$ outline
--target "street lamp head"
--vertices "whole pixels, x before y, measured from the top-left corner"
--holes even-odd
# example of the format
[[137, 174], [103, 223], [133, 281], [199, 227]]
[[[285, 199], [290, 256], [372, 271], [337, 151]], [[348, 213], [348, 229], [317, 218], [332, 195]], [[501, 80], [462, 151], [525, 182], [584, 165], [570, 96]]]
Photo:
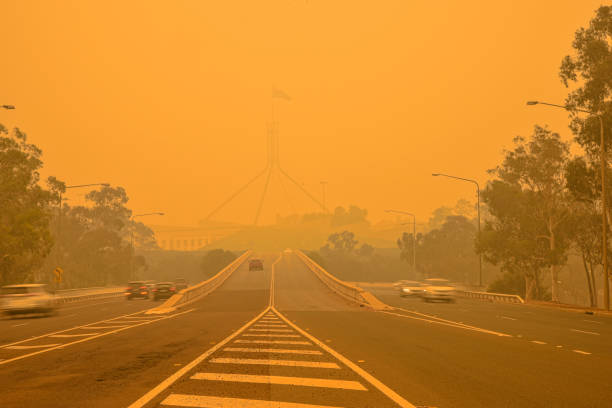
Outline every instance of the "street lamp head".
[[441, 174], [437, 173], [432, 173], [432, 176], [438, 176]]
[[536, 101], [527, 101], [527, 103], [525, 103], [529, 106], [536, 105], [540, 102]]
[[14, 105], [2, 105], [1, 107], [8, 110], [12, 110], [16, 108], [15, 107]]

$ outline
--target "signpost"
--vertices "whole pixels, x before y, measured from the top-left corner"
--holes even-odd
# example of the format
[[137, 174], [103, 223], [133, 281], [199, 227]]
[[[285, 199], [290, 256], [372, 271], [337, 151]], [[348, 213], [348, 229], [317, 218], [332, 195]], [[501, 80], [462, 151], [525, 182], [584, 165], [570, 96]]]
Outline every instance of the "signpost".
[[53, 272], [54, 274], [54, 281], [58, 286], [63, 280], [63, 274], [64, 272], [62, 268], [58, 267], [57, 266]]

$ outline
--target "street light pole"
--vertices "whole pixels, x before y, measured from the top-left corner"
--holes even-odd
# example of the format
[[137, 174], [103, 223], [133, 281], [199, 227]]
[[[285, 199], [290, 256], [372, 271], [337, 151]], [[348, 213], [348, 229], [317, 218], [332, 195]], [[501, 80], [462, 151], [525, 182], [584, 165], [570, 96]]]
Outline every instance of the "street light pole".
[[575, 109], [567, 106], [538, 101], [528, 101], [527, 105], [531, 106], [539, 104], [563, 109], [569, 111], [573, 111], [585, 113], [595, 116], [599, 119], [600, 125], [600, 167], [602, 183], [601, 190], [602, 212], [602, 264], [604, 279], [603, 285], [604, 287], [604, 308], [609, 311], [610, 307], [609, 281], [607, 252], [608, 248], [607, 241], [607, 214], [606, 191], [606, 171], [607, 167], [603, 114], [584, 109]]
[[329, 183], [326, 181], [321, 181], [320, 183], [322, 187], [322, 203], [324, 208], [327, 209], [326, 204], [326, 185]]
[[145, 213], [132, 215], [130, 219], [130, 224], [131, 246], [134, 253], [130, 260], [130, 279], [134, 279], [134, 260], [135, 250], [134, 227], [134, 219], [138, 217], [157, 215], [162, 216], [166, 214], [162, 212], [152, 212], [150, 213]]
[[[436, 177], [441, 176], [468, 182], [472, 183], [476, 185], [477, 195], [477, 215], [478, 233], [478, 237], [480, 240], [481, 232], [481, 226], [480, 203], [480, 189], [479, 184], [476, 180], [449, 175], [440, 173], [432, 173], [432, 176]], [[481, 253], [478, 254], [479, 266], [479, 286], [482, 287], [482, 257]]]
[[416, 274], [416, 220], [416, 216], [412, 213], [396, 210], [385, 210], [385, 212], [390, 213], [394, 213], [412, 216], [413, 218], [413, 250], [412, 265], [413, 273]]
[[[63, 206], [63, 191], [60, 190], [59, 195], [59, 213], [58, 217], [57, 238], [57, 260], [58, 266], [61, 262], [62, 258], [62, 228]], [[107, 183], [92, 183], [94, 184], [89, 184], [66, 186], [65, 185], [64, 190], [76, 188], [80, 188], [98, 186], [102, 186], [107, 187], [111, 185]], [[7, 108], [9, 109], [15, 109], [14, 108]]]

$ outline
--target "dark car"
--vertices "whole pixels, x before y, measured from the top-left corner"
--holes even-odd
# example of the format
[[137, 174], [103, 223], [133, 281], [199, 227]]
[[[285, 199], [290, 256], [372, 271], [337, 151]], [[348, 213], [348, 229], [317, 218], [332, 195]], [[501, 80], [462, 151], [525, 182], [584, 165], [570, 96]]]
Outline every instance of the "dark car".
[[264, 267], [263, 266], [263, 261], [260, 259], [251, 259], [249, 262], [249, 271], [263, 271]]
[[186, 280], [182, 278], [177, 278], [174, 283], [176, 288], [176, 290], [177, 292], [188, 287], [188, 284]]
[[150, 294], [150, 288], [145, 281], [133, 281], [128, 283], [128, 286], [126, 290], [126, 296], [129, 301], [135, 298], [141, 298], [148, 299]]
[[174, 282], [160, 282], [156, 284], [152, 290], [153, 296], [153, 300], [156, 301], [160, 299], [167, 299], [178, 292]]

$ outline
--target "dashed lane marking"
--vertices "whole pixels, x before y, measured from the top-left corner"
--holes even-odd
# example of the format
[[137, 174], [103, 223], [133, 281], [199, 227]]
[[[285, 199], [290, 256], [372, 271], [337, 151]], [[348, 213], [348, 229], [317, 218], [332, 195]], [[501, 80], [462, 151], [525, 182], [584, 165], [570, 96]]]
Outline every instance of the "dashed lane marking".
[[534, 340], [531, 341], [531, 342], [536, 344], [543, 345], [547, 344], [548, 343], [540, 341]]
[[326, 362], [307, 361], [285, 360], [263, 359], [254, 359], [232, 358], [214, 358], [210, 360], [211, 363], [228, 364], [258, 365], [280, 366], [297, 367], [325, 368], [332, 369], [341, 369], [336, 363]]
[[322, 355], [323, 353], [317, 350], [311, 350], [289, 349], [265, 348], [247, 348], [231, 347], [227, 347], [223, 349], [223, 351], [234, 352], [259, 353], [293, 354], [306, 355]]
[[87, 326], [80, 329], [95, 329], [93, 330], [104, 329], [115, 328], [128, 327], [128, 325], [111, 325], [107, 326]]
[[259, 375], [238, 374], [218, 373], [197, 373], [190, 378], [192, 379], [201, 380], [235, 382], [254, 383], [285, 385], [304, 386], [312, 387], [331, 388], [366, 391], [367, 389], [362, 384], [357, 381], [343, 380], [335, 380], [316, 378], [292, 377], [281, 376]]
[[501, 318], [506, 320], [510, 320], [514, 321], [518, 320], [518, 319], [505, 316], [498, 316]]
[[589, 355], [591, 354], [590, 352], [586, 352], [581, 350], [571, 350], [576, 353], [585, 355]]
[[293, 403], [274, 401], [233, 398], [192, 395], [176, 394], [172, 394], [160, 404], [172, 406], [203, 408], [339, 408], [337, 407], [308, 404]]
[[288, 329], [250, 329], [247, 331], [252, 332], [292, 332], [292, 330]]
[[243, 337], [264, 337], [273, 338], [271, 337], [278, 338], [299, 338], [302, 336], [291, 334], [244, 334]]

